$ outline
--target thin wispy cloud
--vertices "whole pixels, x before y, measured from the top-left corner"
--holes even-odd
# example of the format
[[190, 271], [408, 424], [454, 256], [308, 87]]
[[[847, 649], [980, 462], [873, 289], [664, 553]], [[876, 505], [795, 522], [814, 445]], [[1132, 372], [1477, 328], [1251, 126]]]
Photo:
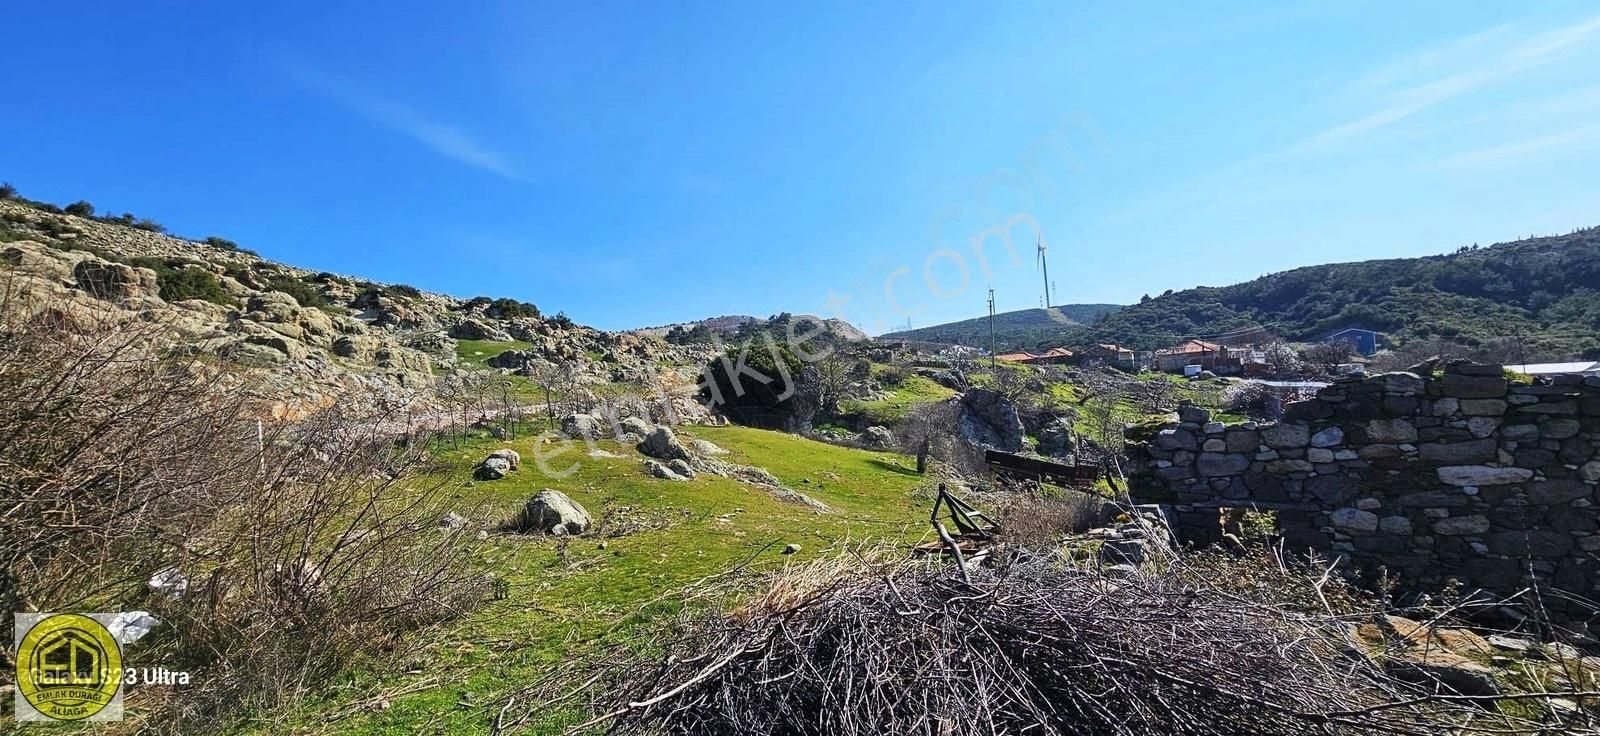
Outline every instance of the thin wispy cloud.
[[[1419, 114], [1438, 105], [1559, 60], [1600, 37], [1600, 14], [1570, 25], [1529, 36], [1518, 36], [1510, 26], [1501, 26], [1434, 45], [1409, 54], [1373, 72], [1351, 86], [1356, 90], [1370, 90], [1378, 95], [1377, 108], [1364, 115], [1330, 127], [1308, 138], [1298, 148], [1305, 150], [1324, 149], [1333, 144], [1376, 131]], [[1417, 81], [1417, 70], [1431, 68], [1431, 73]]]
[[1438, 162], [1441, 168], [1454, 169], [1479, 169], [1513, 167], [1547, 158], [1558, 153], [1565, 156], [1579, 150], [1592, 150], [1600, 146], [1600, 124], [1593, 124], [1454, 155]]
[[399, 102], [387, 98], [352, 81], [321, 71], [302, 61], [283, 57], [278, 61], [287, 77], [305, 89], [365, 118], [410, 137], [438, 154], [470, 166], [516, 181], [526, 181], [525, 177], [514, 168], [505, 155], [478, 141], [456, 127], [434, 120]]

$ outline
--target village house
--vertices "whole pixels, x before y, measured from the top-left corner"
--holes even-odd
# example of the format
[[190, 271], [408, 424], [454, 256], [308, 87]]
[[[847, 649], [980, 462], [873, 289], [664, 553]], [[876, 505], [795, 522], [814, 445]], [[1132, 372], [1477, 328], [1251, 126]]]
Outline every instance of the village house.
[[1111, 366], [1126, 369], [1134, 369], [1135, 355], [1134, 350], [1114, 344], [1097, 344], [1085, 349], [1078, 354], [1079, 362], [1086, 367]]
[[1244, 364], [1253, 352], [1252, 348], [1232, 348], [1215, 343], [1198, 340], [1189, 340], [1175, 346], [1155, 352], [1155, 366], [1157, 370], [1167, 372], [1183, 372], [1186, 366], [1197, 366], [1204, 370], [1219, 374], [1235, 374], [1243, 371]]
[[1035, 356], [1033, 360], [1028, 362], [1035, 364], [1065, 364], [1075, 362], [1076, 357], [1073, 352], [1062, 347], [1056, 347], [1048, 350], [1041, 354]]

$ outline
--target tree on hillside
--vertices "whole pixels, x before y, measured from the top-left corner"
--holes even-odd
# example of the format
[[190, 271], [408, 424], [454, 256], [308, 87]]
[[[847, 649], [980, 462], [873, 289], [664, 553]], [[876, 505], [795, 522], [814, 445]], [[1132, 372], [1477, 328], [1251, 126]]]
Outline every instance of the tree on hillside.
[[913, 408], [895, 429], [897, 442], [902, 452], [916, 457], [917, 472], [926, 473], [929, 459], [935, 459], [948, 464], [964, 472], [971, 472], [982, 468], [981, 455], [961, 437], [959, 426], [959, 402], [952, 399], [938, 402], [923, 404]]
[[91, 203], [85, 200], [80, 200], [66, 206], [64, 209], [65, 214], [88, 218], [94, 216], [95, 208]]
[[0, 200], [8, 200], [15, 199], [18, 195], [18, 190], [9, 182], [0, 183]]
[[821, 412], [830, 414], [836, 411], [849, 383], [856, 361], [845, 355], [843, 350], [836, 349], [828, 352], [813, 364], [817, 371], [821, 390], [820, 407]]

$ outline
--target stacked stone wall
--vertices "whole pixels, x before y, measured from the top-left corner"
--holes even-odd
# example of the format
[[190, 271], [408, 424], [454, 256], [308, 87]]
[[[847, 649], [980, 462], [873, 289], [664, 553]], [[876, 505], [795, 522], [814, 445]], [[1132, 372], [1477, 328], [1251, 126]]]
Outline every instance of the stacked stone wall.
[[1213, 423], [1204, 411], [1190, 407], [1136, 450], [1138, 500], [1165, 502], [1183, 540], [1203, 544], [1220, 540], [1219, 509], [1273, 510], [1286, 545], [1333, 555], [1371, 576], [1381, 567], [1410, 589], [1438, 588], [1451, 579], [1495, 593], [1510, 594], [1534, 584], [1600, 598], [1600, 378], [1569, 375], [1527, 383], [1510, 379], [1501, 366], [1455, 362], [1333, 383], [1309, 400], [1287, 405], [1283, 421], [1266, 425]]

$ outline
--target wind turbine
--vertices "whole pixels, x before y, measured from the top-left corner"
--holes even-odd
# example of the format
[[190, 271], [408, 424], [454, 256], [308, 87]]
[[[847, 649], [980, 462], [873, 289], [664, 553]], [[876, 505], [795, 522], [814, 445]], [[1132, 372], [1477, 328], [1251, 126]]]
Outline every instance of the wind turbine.
[[1047, 251], [1047, 247], [1042, 243], [1042, 237], [1037, 242], [1037, 251], [1036, 268], [1042, 270], [1044, 283], [1044, 306], [1046, 310], [1051, 306], [1050, 287], [1050, 282], [1048, 274], [1048, 267], [1046, 255]]

